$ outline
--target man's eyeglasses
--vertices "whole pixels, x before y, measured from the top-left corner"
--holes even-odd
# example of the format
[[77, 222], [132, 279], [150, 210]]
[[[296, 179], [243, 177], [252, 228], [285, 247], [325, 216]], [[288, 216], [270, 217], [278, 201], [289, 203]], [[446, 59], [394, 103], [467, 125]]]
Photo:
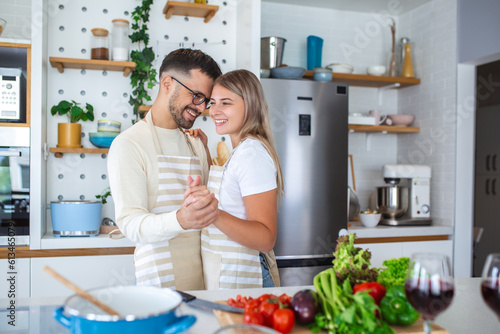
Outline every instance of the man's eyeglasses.
[[193, 95], [193, 101], [192, 99], [193, 104], [197, 105], [201, 105], [203, 103], [207, 100], [207, 98], [204, 94], [195, 92], [186, 86], [174, 77], [170, 77], [176, 81], [185, 88], [190, 91]]

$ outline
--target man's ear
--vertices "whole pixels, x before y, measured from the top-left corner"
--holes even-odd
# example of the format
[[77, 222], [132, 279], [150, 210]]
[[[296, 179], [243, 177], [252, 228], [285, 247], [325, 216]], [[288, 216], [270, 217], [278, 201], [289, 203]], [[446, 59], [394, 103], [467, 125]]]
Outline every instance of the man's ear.
[[173, 80], [171, 76], [167, 75], [166, 75], [161, 79], [160, 86], [160, 90], [164, 92], [164, 93], [168, 93], [173, 87]]

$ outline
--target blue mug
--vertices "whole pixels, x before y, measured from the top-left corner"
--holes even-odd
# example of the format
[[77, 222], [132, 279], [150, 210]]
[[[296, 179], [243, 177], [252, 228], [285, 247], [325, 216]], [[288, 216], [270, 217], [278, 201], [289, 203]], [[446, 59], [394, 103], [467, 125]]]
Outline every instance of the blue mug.
[[307, 37], [307, 70], [312, 70], [316, 67], [322, 67], [322, 53], [323, 39], [316, 36], [311, 35]]

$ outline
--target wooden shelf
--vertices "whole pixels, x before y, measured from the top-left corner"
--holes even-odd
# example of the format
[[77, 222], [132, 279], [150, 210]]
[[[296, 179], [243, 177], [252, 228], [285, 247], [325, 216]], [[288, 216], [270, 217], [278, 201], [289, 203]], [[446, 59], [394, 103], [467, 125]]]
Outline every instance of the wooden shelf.
[[67, 148], [51, 147], [50, 149], [49, 147], [49, 152], [54, 153], [55, 158], [60, 158], [62, 157], [64, 153], [80, 153], [101, 154], [107, 154], [109, 150], [110, 149], [96, 148]]
[[167, 20], [173, 15], [185, 16], [194, 17], [199, 17], [204, 18], [204, 22], [207, 23], [212, 19], [219, 8], [219, 6], [203, 4], [199, 3], [190, 3], [174, 1], [167, 1], [167, 2], [163, 10], [164, 15]]
[[356, 132], [368, 132], [372, 133], [375, 132], [398, 133], [419, 133], [420, 129], [419, 127], [397, 126], [391, 126], [381, 125], [377, 126], [373, 125], [366, 125], [348, 124], [348, 130]]
[[[388, 77], [390, 76], [377, 76], [357, 74], [339, 73], [332, 73], [332, 81], [346, 83], [352, 86], [369, 87], [382, 87], [399, 84], [399, 86], [393, 88], [402, 88], [414, 85], [420, 84], [420, 79], [416, 78]], [[303, 78], [313, 78], [313, 71], [306, 71]]]
[[52, 67], [57, 68], [60, 73], [63, 73], [65, 68], [76, 69], [106, 70], [107, 71], [123, 71], [123, 74], [126, 78], [129, 74], [136, 66], [135, 62], [116, 61], [102, 60], [84, 59], [72, 58], [50, 57], [49, 60]]
[[[141, 105], [143, 106], [139, 106], [138, 111], [139, 114], [142, 114], [148, 112], [150, 110], [152, 106]], [[202, 116], [209, 116], [209, 114], [208, 110], [205, 110], [202, 114]]]

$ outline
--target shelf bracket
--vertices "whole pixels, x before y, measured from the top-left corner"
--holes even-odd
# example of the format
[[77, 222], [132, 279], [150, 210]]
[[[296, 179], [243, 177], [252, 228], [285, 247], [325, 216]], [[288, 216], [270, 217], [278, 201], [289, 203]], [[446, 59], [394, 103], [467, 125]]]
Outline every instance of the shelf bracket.
[[59, 73], [63, 73], [64, 72], [64, 68], [62, 63], [61, 62], [57, 62], [56, 65], [57, 70], [58, 68]]
[[399, 83], [396, 83], [378, 88], [378, 104], [380, 107], [383, 103], [383, 94], [387, 89], [391, 89], [400, 87], [402, 85]]

